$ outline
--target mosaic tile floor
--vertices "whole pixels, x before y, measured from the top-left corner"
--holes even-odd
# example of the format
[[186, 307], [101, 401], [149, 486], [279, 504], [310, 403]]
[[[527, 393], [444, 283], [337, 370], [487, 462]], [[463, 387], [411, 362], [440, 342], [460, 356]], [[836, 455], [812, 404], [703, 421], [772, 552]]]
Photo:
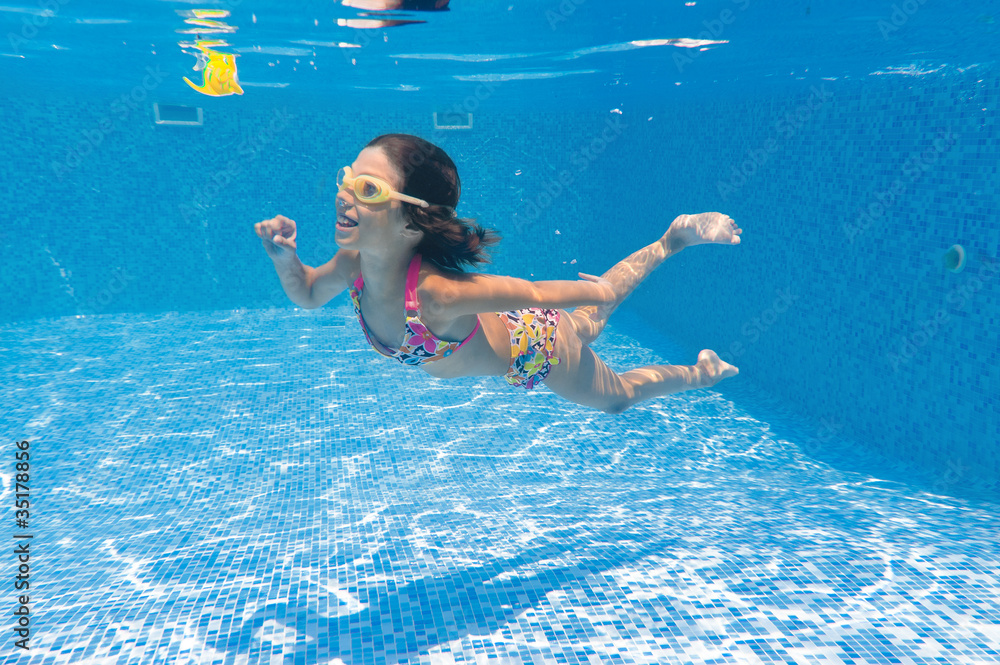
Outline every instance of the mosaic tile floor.
[[[440, 381], [380, 358], [368, 348], [346, 304], [314, 311], [275, 310], [58, 319], [0, 327], [7, 381], [0, 387], [4, 436], [32, 440], [34, 548], [31, 651], [14, 654], [8, 614], [2, 663], [631, 663], [962, 664], [1000, 662], [1000, 519], [996, 503], [943, 495], [860, 469], [881, 467], [854, 447], [786, 417], [725, 393], [705, 390], [670, 396], [613, 416], [578, 408], [543, 390], [526, 395], [495, 378]], [[693, 362], [665, 339], [652, 351], [641, 347], [625, 313], [594, 347], [617, 369], [655, 362]], [[0, 463], [4, 506], [13, 503], [11, 454]]]

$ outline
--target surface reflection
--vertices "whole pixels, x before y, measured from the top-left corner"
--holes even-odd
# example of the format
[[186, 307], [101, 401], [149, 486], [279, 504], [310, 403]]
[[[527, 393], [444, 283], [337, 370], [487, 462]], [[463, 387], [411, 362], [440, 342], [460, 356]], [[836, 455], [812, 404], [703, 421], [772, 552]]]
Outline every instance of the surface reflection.
[[[341, 4], [345, 7], [371, 11], [449, 11], [450, 0], [342, 0]], [[338, 19], [337, 24], [342, 27], [348, 27], [358, 29], [377, 29], [412, 24], [426, 23], [426, 21], [397, 18], [390, 18], [386, 15], [361, 13], [362, 18]]]
[[205, 9], [196, 10], [177, 10], [178, 14], [185, 18], [185, 23], [195, 27], [176, 31], [182, 34], [226, 34], [235, 32], [238, 28], [215, 19], [227, 18], [231, 13], [227, 10]]
[[341, 4], [346, 7], [368, 10], [397, 10], [420, 11], [437, 11], [448, 10], [449, 0], [342, 0]]

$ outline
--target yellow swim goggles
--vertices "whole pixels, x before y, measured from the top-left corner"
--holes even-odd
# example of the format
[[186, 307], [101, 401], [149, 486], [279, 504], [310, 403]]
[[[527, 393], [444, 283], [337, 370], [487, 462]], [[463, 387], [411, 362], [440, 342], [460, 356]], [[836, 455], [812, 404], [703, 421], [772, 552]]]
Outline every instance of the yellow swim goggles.
[[399, 193], [393, 190], [389, 184], [383, 180], [369, 175], [354, 175], [351, 167], [342, 167], [337, 175], [337, 184], [340, 192], [350, 188], [360, 201], [367, 204], [372, 204], [386, 202], [391, 198], [417, 205], [424, 208], [429, 207], [428, 203], [424, 200]]

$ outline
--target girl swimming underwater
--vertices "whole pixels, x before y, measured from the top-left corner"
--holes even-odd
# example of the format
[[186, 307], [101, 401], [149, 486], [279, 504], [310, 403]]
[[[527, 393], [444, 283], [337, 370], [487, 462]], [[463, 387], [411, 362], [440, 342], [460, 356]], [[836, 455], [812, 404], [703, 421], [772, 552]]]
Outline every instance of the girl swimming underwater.
[[667, 394], [711, 386], [739, 371], [709, 350], [701, 350], [696, 366], [653, 365], [617, 374], [588, 347], [605, 327], [609, 315], [662, 260], [689, 246], [706, 243], [739, 244], [741, 229], [721, 212], [678, 216], [659, 240], [625, 258], [600, 277], [579, 273], [580, 281], [531, 281], [510, 277], [462, 272], [463, 266], [487, 262], [486, 248], [500, 240], [495, 234], [454, 215], [461, 189], [456, 167], [444, 151], [423, 139], [402, 133], [375, 137], [338, 176], [336, 242], [340, 248], [330, 261], [316, 269], [303, 265], [296, 255], [296, 223], [280, 215], [254, 226], [290, 300], [302, 308], [318, 308], [348, 288], [363, 332], [377, 352], [441, 378], [502, 374], [510, 384], [530, 390], [544, 380], [549, 388], [567, 400], [617, 415], [640, 401]]

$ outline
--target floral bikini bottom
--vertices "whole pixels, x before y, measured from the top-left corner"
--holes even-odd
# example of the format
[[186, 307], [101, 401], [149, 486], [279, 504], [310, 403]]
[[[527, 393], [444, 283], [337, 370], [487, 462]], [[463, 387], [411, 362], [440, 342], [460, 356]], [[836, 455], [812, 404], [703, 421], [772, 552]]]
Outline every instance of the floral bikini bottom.
[[503, 376], [509, 384], [531, 390], [548, 376], [551, 366], [559, 363], [559, 358], [554, 355], [554, 348], [559, 311], [554, 309], [528, 308], [497, 313], [509, 331], [511, 344], [511, 362], [508, 372]]

